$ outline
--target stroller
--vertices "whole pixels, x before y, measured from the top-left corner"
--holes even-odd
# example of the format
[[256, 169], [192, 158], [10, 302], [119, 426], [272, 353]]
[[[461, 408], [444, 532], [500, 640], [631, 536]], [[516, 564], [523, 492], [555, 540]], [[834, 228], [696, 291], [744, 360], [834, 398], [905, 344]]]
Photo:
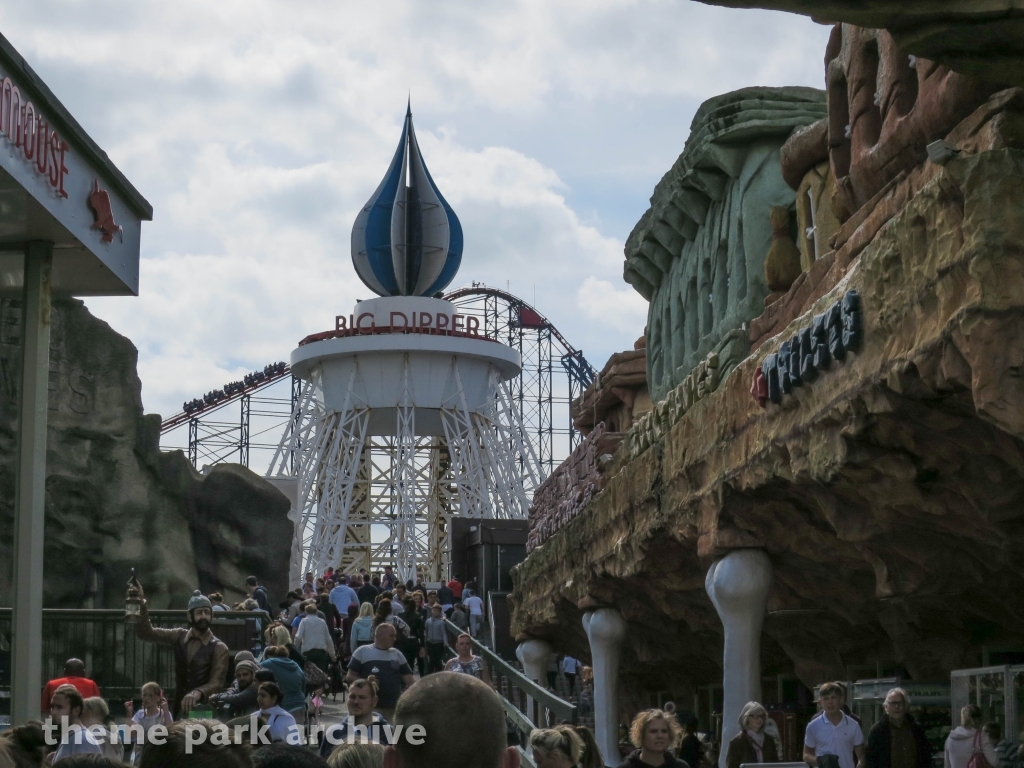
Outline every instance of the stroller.
[[337, 701], [337, 697], [340, 692], [343, 701], [345, 701], [346, 690], [345, 677], [341, 661], [339, 660], [330, 664], [327, 671], [328, 679], [328, 683], [324, 690], [324, 694], [332, 694], [332, 701]]

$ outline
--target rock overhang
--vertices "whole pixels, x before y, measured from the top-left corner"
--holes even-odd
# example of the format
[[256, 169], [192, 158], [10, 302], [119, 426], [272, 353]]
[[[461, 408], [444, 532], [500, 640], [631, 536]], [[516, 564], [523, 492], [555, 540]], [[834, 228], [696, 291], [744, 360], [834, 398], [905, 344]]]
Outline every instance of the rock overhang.
[[[605, 490], [577, 517], [540, 547], [517, 569], [514, 630], [554, 634], [579, 621], [579, 600], [618, 605], [632, 624], [661, 630], [639, 633], [629, 663], [666, 657], [669, 637], [688, 646], [677, 665], [681, 674], [710, 681], [717, 677], [719, 625], [702, 583], [710, 561], [738, 547], [764, 547], [775, 561], [776, 575], [765, 634], [775, 643], [765, 652], [811, 683], [842, 672], [845, 662], [870, 657], [902, 661], [918, 680], [972, 661], [979, 629], [1000, 615], [994, 633], [1006, 641], [1024, 642], [1024, 624], [1001, 604], [1024, 585], [1016, 562], [1024, 551], [1024, 523], [1018, 521], [1024, 478], [1021, 365], [1024, 354], [1024, 257], [1016, 244], [1024, 240], [1024, 210], [1008, 202], [1022, 199], [1024, 151], [1000, 149], [958, 159], [913, 186], [905, 205], [845, 264], [836, 266], [830, 288], [808, 302], [804, 311], [739, 365], [719, 389], [698, 402], [652, 447], [630, 462], [620, 451]], [[763, 412], [747, 391], [756, 367], [784, 341], [851, 288], [863, 296], [865, 340], [861, 351]], [[583, 631], [570, 628], [569, 643], [580, 643]]]

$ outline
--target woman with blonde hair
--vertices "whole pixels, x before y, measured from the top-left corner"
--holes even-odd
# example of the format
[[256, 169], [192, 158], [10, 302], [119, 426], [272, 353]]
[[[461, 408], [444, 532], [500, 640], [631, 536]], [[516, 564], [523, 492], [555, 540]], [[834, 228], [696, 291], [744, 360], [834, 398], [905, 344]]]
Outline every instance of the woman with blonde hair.
[[559, 725], [549, 729], [536, 729], [530, 732], [529, 743], [536, 768], [576, 768], [583, 754], [585, 746], [583, 741], [571, 725]]
[[963, 707], [960, 713], [961, 725], [954, 729], [947, 738], [944, 749], [944, 768], [967, 768], [973, 754], [982, 753], [990, 766], [997, 766], [1001, 763], [989, 735], [981, 730], [982, 722], [982, 711], [977, 705], [970, 704]]
[[260, 663], [267, 657], [267, 651], [269, 647], [276, 646], [283, 648], [286, 652], [287, 657], [304, 669], [306, 660], [293, 642], [291, 634], [288, 628], [279, 624], [275, 624], [269, 628], [265, 634], [267, 641], [267, 646], [263, 651], [260, 657], [257, 661]]
[[668, 750], [678, 743], [683, 732], [674, 714], [670, 714], [661, 709], [651, 709], [640, 712], [633, 720], [630, 729], [630, 740], [636, 748], [618, 768], [689, 768], [685, 762], [674, 757]]
[[108, 727], [109, 707], [103, 698], [97, 696], [84, 699], [82, 712], [80, 717], [82, 726], [91, 730], [100, 743], [103, 755], [112, 760], [119, 763], [123, 760], [124, 747], [118, 739], [116, 730]]
[[341, 743], [331, 754], [327, 761], [329, 768], [383, 768], [385, 747], [379, 744], [367, 742]]
[[353, 621], [351, 631], [351, 641], [350, 645], [353, 652], [360, 647], [369, 644], [373, 642], [374, 626], [374, 606], [369, 602], [363, 602], [360, 607], [358, 617]]
[[726, 759], [726, 768], [736, 768], [745, 763], [770, 763], [779, 762], [778, 744], [773, 736], [765, 731], [768, 718], [766, 710], [760, 703], [752, 701], [743, 706], [738, 720], [741, 731], [729, 741]]
[[275, 645], [276, 646], [283, 646], [291, 642], [291, 634], [287, 628], [280, 624], [275, 624], [270, 626], [265, 634], [267, 646]]

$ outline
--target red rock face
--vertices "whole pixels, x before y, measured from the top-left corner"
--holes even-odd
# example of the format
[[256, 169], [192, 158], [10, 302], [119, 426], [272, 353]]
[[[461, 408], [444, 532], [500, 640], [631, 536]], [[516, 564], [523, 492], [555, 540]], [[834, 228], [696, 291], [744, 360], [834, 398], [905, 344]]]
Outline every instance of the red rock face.
[[604, 422], [600, 422], [574, 450], [536, 490], [529, 512], [529, 534], [527, 542], [527, 552], [531, 552], [581, 512], [604, 487], [605, 479], [601, 461], [601, 456], [614, 454], [624, 437], [623, 433], [607, 433]]
[[828, 100], [828, 122], [827, 137], [830, 163], [838, 188], [833, 204], [840, 222], [848, 219], [902, 171], [908, 170], [925, 161], [927, 144], [943, 137], [1001, 87], [962, 75], [934, 62], [910, 56], [898, 47], [890, 32], [838, 24], [834, 29], [826, 53], [826, 77]]

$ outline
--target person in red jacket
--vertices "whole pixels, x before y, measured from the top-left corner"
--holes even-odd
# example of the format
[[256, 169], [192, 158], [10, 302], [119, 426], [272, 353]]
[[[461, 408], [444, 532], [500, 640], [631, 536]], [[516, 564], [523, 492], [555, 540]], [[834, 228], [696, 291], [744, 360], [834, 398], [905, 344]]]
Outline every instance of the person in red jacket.
[[72, 685], [80, 692], [83, 698], [100, 697], [100, 690], [94, 681], [86, 677], [85, 665], [80, 659], [72, 658], [67, 660], [64, 666], [64, 677], [52, 680], [47, 683], [42, 693], [41, 708], [43, 714], [49, 713], [51, 700], [54, 693], [61, 685]]
[[459, 574], [455, 574], [452, 580], [448, 582], [447, 586], [451, 589], [456, 602], [460, 601], [462, 597], [463, 585]]

